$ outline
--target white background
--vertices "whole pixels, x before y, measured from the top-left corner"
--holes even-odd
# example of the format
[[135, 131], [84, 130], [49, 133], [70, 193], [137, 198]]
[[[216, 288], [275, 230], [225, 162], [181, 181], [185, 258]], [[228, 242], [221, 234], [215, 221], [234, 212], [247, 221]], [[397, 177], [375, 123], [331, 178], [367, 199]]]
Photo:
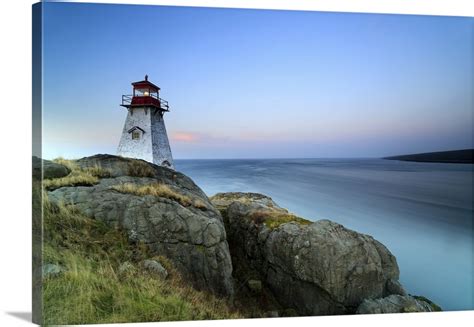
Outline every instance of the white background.
[[[31, 324], [31, 188], [31, 19], [31, 5], [36, 1], [28, 0], [0, 0], [0, 11], [0, 84], [0, 156], [0, 233], [0, 326], [23, 326]], [[203, 6], [235, 7], [337, 11], [445, 15], [464, 16], [474, 16], [474, 2], [470, 0], [286, 0], [164, 0], [124, 1], [98, 1], [99, 2], [122, 3], [146, 3]], [[136, 324], [129, 324], [125, 326], [240, 326], [244, 324], [250, 327], [259, 326], [285, 326], [289, 324], [301, 326], [326, 325], [376, 326], [425, 325], [443, 326], [450, 325], [457, 326], [472, 325], [474, 321], [474, 311], [439, 313], [325, 317], [262, 319], [246, 320]]]

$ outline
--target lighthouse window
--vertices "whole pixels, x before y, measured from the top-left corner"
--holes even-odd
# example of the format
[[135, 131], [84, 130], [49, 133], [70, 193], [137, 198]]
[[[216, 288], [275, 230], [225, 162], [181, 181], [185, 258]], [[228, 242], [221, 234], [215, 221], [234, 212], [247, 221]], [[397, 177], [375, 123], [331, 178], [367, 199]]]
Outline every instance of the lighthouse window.
[[150, 96], [150, 90], [148, 89], [136, 89], [135, 92], [135, 96]]
[[140, 139], [140, 132], [138, 131], [133, 131], [132, 134], [132, 138], [133, 140], [137, 140]]

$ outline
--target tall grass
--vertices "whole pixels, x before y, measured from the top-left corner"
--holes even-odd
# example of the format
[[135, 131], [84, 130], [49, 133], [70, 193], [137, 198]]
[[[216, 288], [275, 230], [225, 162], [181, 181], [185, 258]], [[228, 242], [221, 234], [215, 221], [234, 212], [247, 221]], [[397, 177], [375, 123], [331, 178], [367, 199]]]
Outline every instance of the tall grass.
[[68, 186], [91, 186], [96, 184], [99, 182], [99, 178], [106, 178], [111, 176], [110, 171], [104, 169], [99, 166], [90, 167], [86, 168], [80, 168], [75, 162], [61, 158], [53, 159], [53, 161], [59, 164], [63, 165], [67, 167], [71, 170], [71, 173], [65, 177], [52, 179], [47, 179], [43, 181], [43, 186], [48, 190], [53, 190], [61, 187]]
[[95, 176], [88, 172], [79, 170], [77, 171], [73, 171], [68, 175], [64, 177], [60, 178], [52, 179], [47, 179], [43, 181], [43, 186], [48, 190], [53, 190], [61, 187], [70, 186], [91, 186], [96, 184], [99, 182], [99, 178]]
[[138, 177], [155, 177], [155, 171], [150, 165], [145, 162], [138, 160], [130, 160], [128, 163], [128, 172], [127, 172], [129, 176]]
[[131, 183], [125, 183], [112, 186], [111, 189], [115, 190], [121, 193], [125, 193], [132, 194], [140, 196], [150, 195], [154, 196], [167, 198], [171, 200], [175, 201], [186, 207], [189, 206], [193, 206], [197, 208], [202, 210], [206, 210], [207, 208], [206, 204], [201, 200], [197, 200], [193, 201], [190, 197], [179, 193], [175, 191], [170, 187], [164, 184], [156, 183], [144, 185], [138, 185]]
[[[101, 222], [87, 218], [72, 207], [57, 206], [44, 199], [44, 247], [43, 252], [44, 262], [60, 265], [65, 270], [58, 276], [45, 278], [43, 285], [44, 324], [75, 324], [132, 322], [239, 318], [240, 314], [232, 311], [224, 300], [218, 299], [207, 293], [194, 290], [181, 277], [166, 258], [157, 258], [169, 271], [169, 276], [165, 281], [141, 268], [140, 261], [151, 257], [147, 246], [143, 244], [129, 244], [126, 233], [120, 230], [109, 228]], [[124, 273], [118, 268], [126, 262], [130, 268]]]
[[72, 160], [66, 159], [62, 157], [57, 157], [59, 158], [53, 159], [53, 162], [60, 164], [67, 167], [68, 168], [72, 171], [72, 170], [76, 170], [79, 169], [78, 165]]

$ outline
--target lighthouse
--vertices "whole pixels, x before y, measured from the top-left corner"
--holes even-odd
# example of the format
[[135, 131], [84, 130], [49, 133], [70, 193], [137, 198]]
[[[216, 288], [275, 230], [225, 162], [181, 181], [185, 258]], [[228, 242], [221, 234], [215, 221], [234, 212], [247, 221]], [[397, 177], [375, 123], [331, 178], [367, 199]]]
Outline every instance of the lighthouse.
[[148, 75], [146, 75], [144, 80], [132, 83], [133, 90], [133, 94], [129, 95], [122, 95], [122, 101], [121, 106], [127, 108], [128, 111], [117, 152], [119, 156], [141, 159], [162, 166], [174, 169], [173, 159], [164, 121], [164, 113], [169, 111], [169, 106], [167, 101], [159, 97], [160, 88], [156, 85], [148, 81]]

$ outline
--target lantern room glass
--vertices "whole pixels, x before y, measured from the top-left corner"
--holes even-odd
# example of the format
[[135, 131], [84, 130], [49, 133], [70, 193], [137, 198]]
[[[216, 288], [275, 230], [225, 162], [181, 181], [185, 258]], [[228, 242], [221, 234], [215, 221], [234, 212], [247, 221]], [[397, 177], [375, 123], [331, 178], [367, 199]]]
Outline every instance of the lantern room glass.
[[134, 97], [144, 97], [149, 96], [158, 99], [158, 91], [154, 90], [155, 89], [143, 88], [137, 88], [139, 89], [134, 89]]

